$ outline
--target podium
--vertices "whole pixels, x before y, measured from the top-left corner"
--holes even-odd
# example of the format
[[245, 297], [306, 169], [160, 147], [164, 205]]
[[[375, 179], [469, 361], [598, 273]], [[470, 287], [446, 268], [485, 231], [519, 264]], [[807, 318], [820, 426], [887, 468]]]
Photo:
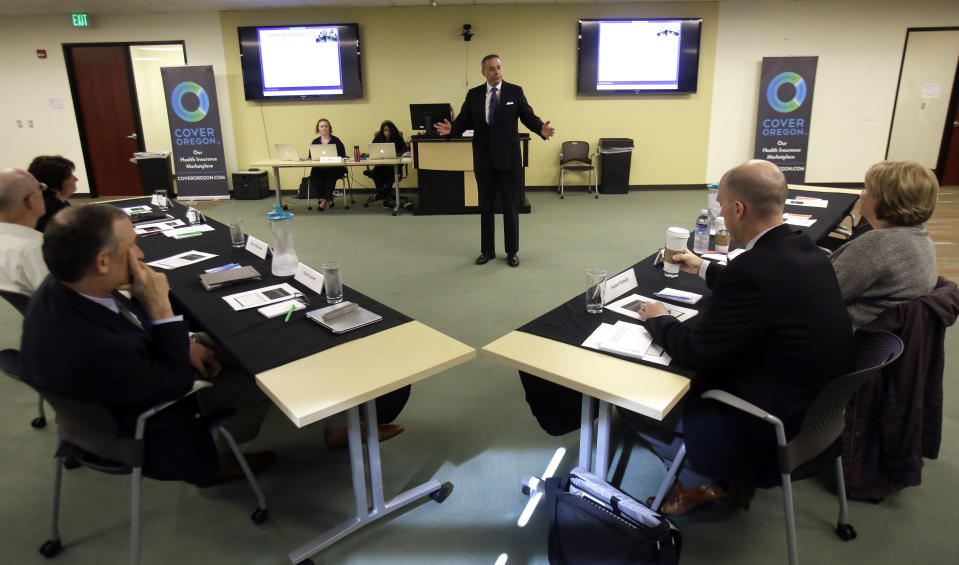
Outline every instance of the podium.
[[[472, 138], [444, 138], [420, 136], [411, 138], [413, 165], [417, 171], [419, 204], [414, 213], [418, 215], [445, 214], [479, 214], [477, 186], [473, 171]], [[524, 169], [528, 164], [529, 134], [519, 134]], [[522, 177], [524, 191], [522, 202], [518, 207], [519, 213], [529, 213], [531, 209], [529, 202], [525, 197], [525, 173]], [[498, 202], [494, 212], [501, 213]]]

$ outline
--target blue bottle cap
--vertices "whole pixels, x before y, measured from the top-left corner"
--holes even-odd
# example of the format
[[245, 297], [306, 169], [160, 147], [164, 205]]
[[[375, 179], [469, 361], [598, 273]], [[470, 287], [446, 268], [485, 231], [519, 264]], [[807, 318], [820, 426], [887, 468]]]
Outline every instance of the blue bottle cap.
[[291, 212], [282, 210], [278, 204], [274, 204], [274, 209], [268, 213], [268, 219], [272, 221], [278, 221], [291, 219], [295, 216]]

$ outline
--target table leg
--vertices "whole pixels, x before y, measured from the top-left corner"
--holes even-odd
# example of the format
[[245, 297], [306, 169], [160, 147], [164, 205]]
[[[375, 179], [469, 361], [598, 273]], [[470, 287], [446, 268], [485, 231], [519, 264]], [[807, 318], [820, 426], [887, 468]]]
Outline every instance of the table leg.
[[579, 455], [579, 462], [578, 466], [583, 469], [591, 470], [592, 466], [593, 432], [593, 420], [595, 415], [593, 411], [592, 399], [589, 395], [583, 394], [582, 402]]
[[611, 414], [611, 405], [607, 402], [603, 401], [599, 401], [598, 405], [598, 417], [596, 437], [596, 450], [593, 473], [605, 480], [607, 479], [609, 462], [610, 430]]
[[[355, 515], [334, 527], [323, 534], [289, 553], [291, 563], [298, 564], [367, 524], [374, 521], [419, 499], [445, 488], [441, 483], [433, 479], [397, 495], [389, 501], [384, 501], [381, 464], [376, 415], [375, 399], [365, 403], [365, 411], [367, 418], [367, 455], [369, 459], [369, 475], [366, 474], [361, 441], [361, 427], [358, 407], [350, 408], [348, 412], [348, 433], [355, 504]], [[373, 495], [373, 506], [370, 510], [366, 493], [369, 484]]]
[[396, 216], [399, 208], [400, 203], [399, 196], [399, 185], [400, 165], [395, 163], [394, 168], [394, 191], [395, 193], [393, 215]]
[[274, 178], [275, 184], [275, 188], [276, 204], [282, 208], [283, 206], [281, 194], [280, 177], [280, 167], [273, 167]]

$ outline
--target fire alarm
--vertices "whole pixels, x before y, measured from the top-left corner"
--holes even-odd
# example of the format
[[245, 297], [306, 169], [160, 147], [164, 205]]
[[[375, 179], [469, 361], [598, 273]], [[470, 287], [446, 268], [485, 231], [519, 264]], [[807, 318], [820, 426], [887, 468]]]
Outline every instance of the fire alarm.
[[36, 49], [36, 54], [39, 59], [46, 59], [47, 57], [47, 53], [45, 49]]

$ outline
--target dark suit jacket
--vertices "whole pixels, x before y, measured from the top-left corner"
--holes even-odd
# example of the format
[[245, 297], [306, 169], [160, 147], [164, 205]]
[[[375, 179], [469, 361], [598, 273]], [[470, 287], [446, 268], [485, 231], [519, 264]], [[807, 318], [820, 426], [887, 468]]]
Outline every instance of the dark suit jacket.
[[467, 129], [473, 129], [473, 147], [474, 171], [504, 171], [521, 169], [523, 166], [518, 135], [518, 120], [540, 137], [543, 124], [530, 107], [520, 86], [502, 81], [498, 108], [493, 128], [486, 123], [486, 83], [469, 90], [460, 112], [452, 124], [451, 135], [457, 136]]
[[788, 438], [794, 435], [810, 402], [828, 381], [851, 370], [854, 351], [851, 323], [842, 302], [837, 280], [827, 257], [804, 235], [794, 233], [784, 224], [764, 233], [751, 250], [729, 262], [728, 266], [711, 265], [707, 271], [707, 283], [712, 291], [712, 306], [702, 313], [696, 330], [667, 315], [649, 319], [646, 325], [656, 343], [662, 344], [675, 362], [698, 370], [683, 410], [683, 424], [690, 465], [705, 475], [760, 485], [777, 484], [773, 426], [713, 401], [699, 399], [699, 393], [711, 388], [721, 388], [768, 411], [783, 420]]
[[[140, 329], [127, 319], [80, 295], [48, 276], [32, 298], [24, 319], [21, 352], [25, 380], [36, 388], [65, 397], [105, 406], [117, 418], [119, 434], [126, 437], [134, 436], [137, 415], [154, 404], [178, 398], [190, 390], [194, 381], [194, 370], [191, 366], [186, 322], [175, 322], [153, 326], [141, 305], [117, 295], [144, 323], [144, 329]], [[149, 420], [146, 432], [145, 474], [154, 478], [202, 483], [211, 481], [217, 474], [218, 461], [214, 444], [204, 421], [195, 417], [198, 404], [191, 398], [161, 412]]]

